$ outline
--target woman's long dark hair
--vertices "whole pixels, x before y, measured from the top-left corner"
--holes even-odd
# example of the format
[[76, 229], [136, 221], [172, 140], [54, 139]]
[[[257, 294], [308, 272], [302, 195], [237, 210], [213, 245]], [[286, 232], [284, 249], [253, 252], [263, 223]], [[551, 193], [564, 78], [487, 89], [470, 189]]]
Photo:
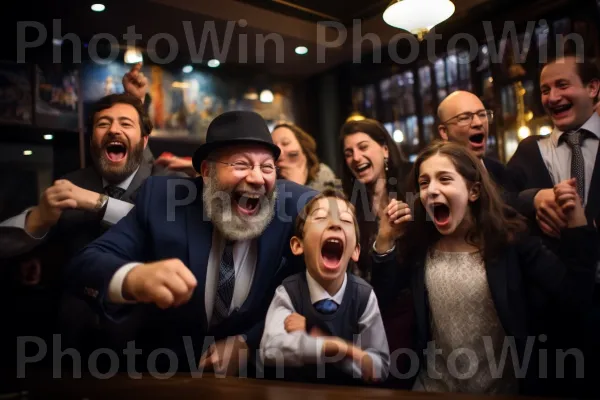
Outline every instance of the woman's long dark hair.
[[436, 142], [425, 148], [418, 156], [414, 164], [409, 183], [409, 189], [414, 192], [416, 196], [413, 207], [413, 221], [409, 225], [403, 238], [400, 242], [400, 255], [419, 254], [424, 254], [431, 249], [442, 236], [431, 221], [427, 217], [427, 212], [420, 199], [418, 180], [420, 167], [423, 162], [435, 155], [445, 156], [452, 162], [458, 173], [465, 179], [468, 189], [476, 183], [480, 183], [479, 197], [476, 201], [468, 203], [473, 223], [465, 238], [468, 243], [481, 249], [485, 262], [489, 262], [498, 256], [511, 243], [516, 240], [518, 235], [527, 230], [525, 219], [504, 203], [500, 195], [500, 190], [493, 182], [479, 159], [463, 146], [452, 142]]
[[[404, 200], [405, 196], [406, 180], [409, 170], [409, 166], [398, 145], [380, 122], [372, 119], [366, 119], [357, 121], [348, 121], [342, 126], [339, 141], [340, 151], [344, 155], [344, 139], [348, 136], [358, 133], [365, 133], [381, 146], [387, 146], [389, 155], [388, 160], [388, 169], [386, 173], [386, 189], [389, 196]], [[374, 187], [368, 187], [356, 180], [352, 172], [344, 160], [342, 164], [342, 186], [345, 194], [355, 206], [361, 234], [361, 251], [358, 266], [360, 273], [364, 278], [369, 279], [371, 266], [370, 257], [370, 250], [376, 235], [378, 227], [377, 218], [377, 210], [373, 208], [372, 200]]]

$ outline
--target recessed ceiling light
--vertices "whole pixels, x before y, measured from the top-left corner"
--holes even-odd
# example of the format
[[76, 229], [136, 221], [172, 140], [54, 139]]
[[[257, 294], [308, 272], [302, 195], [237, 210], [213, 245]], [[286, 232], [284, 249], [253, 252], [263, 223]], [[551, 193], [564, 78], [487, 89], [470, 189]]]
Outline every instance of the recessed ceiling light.
[[46, 140], [51, 140], [53, 139], [53, 135], [51, 134], [46, 134], [42, 137]]
[[63, 42], [63, 40], [55, 38], [52, 41], [53, 45], [57, 46], [61, 46]]
[[106, 7], [105, 6], [104, 4], [96, 3], [98, 4], [93, 4], [91, 7], [92, 10], [96, 12], [100, 12], [104, 11]]
[[187, 74], [187, 73], [191, 73], [193, 70], [193, 66], [191, 65], [187, 65], [183, 67], [182, 71]]
[[304, 55], [308, 53], [308, 48], [304, 46], [299, 46], [295, 48], [295, 50], [296, 54], [300, 55]]
[[216, 59], [213, 59], [209, 60], [208, 63], [207, 63], [209, 67], [214, 68], [218, 67], [220, 65], [220, 61]]
[[24, 150], [23, 153], [23, 155], [28, 156], [32, 155], [34, 153], [30, 150]]

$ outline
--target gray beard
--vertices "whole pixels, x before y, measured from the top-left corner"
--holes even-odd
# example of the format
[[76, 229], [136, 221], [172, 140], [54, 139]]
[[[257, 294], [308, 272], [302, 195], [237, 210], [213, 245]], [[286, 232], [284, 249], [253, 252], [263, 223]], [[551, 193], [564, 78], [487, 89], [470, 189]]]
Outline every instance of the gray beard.
[[104, 153], [104, 146], [98, 147], [93, 144], [91, 146], [91, 154], [93, 162], [101, 176], [109, 182], [115, 184], [119, 183], [123, 181], [136, 171], [142, 162], [144, 150], [144, 141], [141, 139], [138, 145], [128, 149], [127, 160], [124, 166], [120, 168], [115, 168], [106, 157]]
[[219, 185], [216, 170], [211, 169], [208, 178], [203, 187], [203, 203], [206, 214], [215, 227], [219, 230], [226, 239], [235, 241], [253, 239], [261, 235], [267, 227], [273, 218], [275, 213], [275, 204], [277, 196], [277, 190], [261, 198], [258, 213], [252, 216], [240, 216], [236, 211], [232, 210], [232, 193], [224, 189]]

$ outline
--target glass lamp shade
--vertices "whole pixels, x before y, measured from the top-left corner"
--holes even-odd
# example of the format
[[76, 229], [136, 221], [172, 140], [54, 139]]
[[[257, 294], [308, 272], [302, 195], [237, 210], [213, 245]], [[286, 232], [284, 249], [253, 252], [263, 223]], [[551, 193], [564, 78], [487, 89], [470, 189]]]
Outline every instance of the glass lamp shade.
[[383, 19], [388, 25], [408, 31], [418, 36], [421, 40], [425, 34], [436, 25], [448, 19], [455, 12], [455, 5], [449, 0], [396, 0], [383, 12]]

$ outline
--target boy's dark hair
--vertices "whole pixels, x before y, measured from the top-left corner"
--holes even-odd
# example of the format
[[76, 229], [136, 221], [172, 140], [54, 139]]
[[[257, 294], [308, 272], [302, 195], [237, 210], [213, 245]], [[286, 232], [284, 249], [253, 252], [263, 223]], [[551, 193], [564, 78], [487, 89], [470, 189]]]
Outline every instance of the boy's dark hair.
[[102, 98], [95, 103], [94, 103], [91, 114], [90, 126], [93, 132], [94, 121], [97, 113], [106, 109], [110, 108], [116, 104], [128, 104], [135, 108], [138, 113], [142, 137], [150, 135], [153, 129], [153, 125], [149, 117], [144, 108], [142, 101], [136, 97], [127, 93], [120, 93], [118, 94], [114, 94], [108, 95]]
[[[525, 219], [519, 215], [516, 211], [505, 204], [500, 196], [500, 190], [493, 182], [480, 161], [465, 147], [456, 143], [439, 141], [431, 144], [421, 151], [416, 160], [410, 178], [413, 192], [419, 193], [419, 170], [422, 163], [435, 155], [440, 155], [448, 158], [465, 181], [469, 189], [475, 184], [480, 183], [479, 198], [474, 202], [468, 204], [473, 218], [473, 225], [466, 235], [467, 242], [480, 248], [486, 262], [496, 258], [504, 249], [508, 245], [515, 242], [520, 234], [527, 230]], [[425, 252], [432, 247], [442, 236], [432, 222], [427, 220], [427, 212], [421, 201], [420, 196], [415, 199], [414, 210], [414, 222], [410, 223], [401, 243], [401, 254], [408, 254], [414, 251]]]
[[303, 239], [303, 232], [306, 221], [311, 212], [313, 207], [320, 199], [329, 198], [339, 199], [345, 202], [352, 214], [356, 236], [356, 244], [360, 245], [360, 233], [355, 208], [343, 193], [339, 190], [328, 188], [318, 194], [309, 201], [303, 208], [298, 215], [295, 222], [295, 236]]

